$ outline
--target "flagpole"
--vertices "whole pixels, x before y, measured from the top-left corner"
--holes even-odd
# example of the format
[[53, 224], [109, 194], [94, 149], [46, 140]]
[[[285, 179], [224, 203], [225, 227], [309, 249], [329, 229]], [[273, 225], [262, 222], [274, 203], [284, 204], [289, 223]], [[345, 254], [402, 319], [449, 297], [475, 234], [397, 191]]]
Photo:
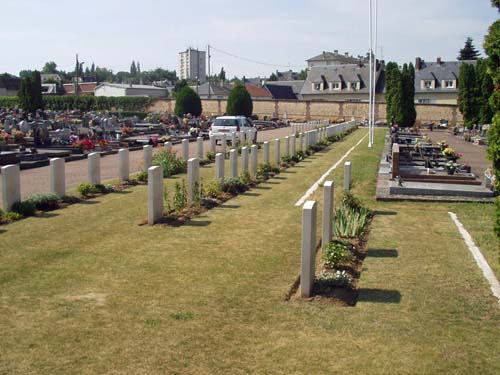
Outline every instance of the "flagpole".
[[372, 122], [372, 115], [373, 93], [373, 78], [372, 76], [373, 72], [372, 68], [373, 58], [373, 53], [372, 46], [373, 48], [372, 27], [372, 0], [369, 0], [369, 97], [368, 120], [369, 140], [368, 147], [371, 148], [372, 146], [372, 134], [371, 130]]
[[375, 120], [376, 98], [376, 87], [377, 57], [376, 59], [377, 51], [378, 25], [378, 0], [374, 0], [374, 32], [373, 55], [373, 73], [372, 77], [373, 81], [372, 89], [373, 89], [372, 99], [373, 103], [372, 106], [372, 121], [371, 134], [372, 146], [374, 143], [374, 134]]

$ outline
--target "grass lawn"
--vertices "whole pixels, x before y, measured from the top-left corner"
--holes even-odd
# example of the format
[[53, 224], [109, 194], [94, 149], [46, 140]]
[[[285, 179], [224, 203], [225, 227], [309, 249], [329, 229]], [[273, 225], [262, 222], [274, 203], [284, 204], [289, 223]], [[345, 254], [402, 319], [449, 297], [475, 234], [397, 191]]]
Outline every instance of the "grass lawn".
[[[455, 211], [499, 275], [497, 241], [491, 234], [492, 206], [473, 204], [377, 203], [374, 199], [376, 173], [385, 132], [377, 129], [375, 148], [367, 149], [367, 139], [347, 158], [353, 162], [354, 193], [367, 205], [378, 212], [371, 226], [368, 255], [360, 282], [361, 292], [357, 306], [351, 308], [305, 301], [286, 301], [284, 297], [299, 273], [301, 212], [294, 204], [321, 175], [367, 133], [367, 129], [360, 129], [344, 140], [218, 208], [208, 211], [190, 224], [178, 228], [139, 225], [147, 216], [147, 187], [139, 186], [0, 228], [0, 374], [89, 374], [93, 373], [252, 374], [413, 373], [500, 374], [500, 308], [447, 213]], [[338, 203], [344, 168], [340, 167], [332, 172]], [[209, 181], [214, 175], [213, 166], [202, 168], [203, 181]], [[164, 180], [170, 189], [181, 177]], [[321, 202], [321, 190], [311, 197]]]

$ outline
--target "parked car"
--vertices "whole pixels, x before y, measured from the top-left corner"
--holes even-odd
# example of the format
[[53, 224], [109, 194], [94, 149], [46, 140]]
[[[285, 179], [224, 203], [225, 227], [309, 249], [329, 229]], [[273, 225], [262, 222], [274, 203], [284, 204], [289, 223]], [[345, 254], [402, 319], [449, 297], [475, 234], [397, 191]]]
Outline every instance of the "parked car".
[[448, 120], [445, 119], [441, 119], [440, 121], [439, 128], [442, 129], [447, 129], [448, 127]]
[[236, 132], [237, 139], [239, 140], [240, 132], [245, 132], [245, 134], [250, 131], [250, 139], [252, 143], [256, 143], [257, 139], [257, 129], [254, 125], [251, 120], [243, 116], [220, 116], [215, 119], [210, 129], [209, 136], [214, 135], [217, 143], [219, 143], [222, 139], [223, 134], [226, 134], [226, 140], [229, 141], [231, 140], [231, 133]]

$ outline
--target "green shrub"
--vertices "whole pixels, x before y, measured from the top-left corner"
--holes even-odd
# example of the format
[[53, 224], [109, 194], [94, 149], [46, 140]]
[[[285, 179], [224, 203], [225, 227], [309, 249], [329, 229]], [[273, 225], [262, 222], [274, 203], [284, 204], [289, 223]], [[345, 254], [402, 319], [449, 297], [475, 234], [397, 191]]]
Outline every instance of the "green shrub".
[[332, 241], [323, 249], [323, 253], [322, 258], [324, 265], [330, 268], [333, 268], [341, 264], [347, 263], [353, 260], [354, 256], [349, 248], [349, 245], [343, 242], [339, 241]]
[[306, 153], [304, 151], [300, 150], [296, 152], [296, 157], [300, 160], [304, 160], [306, 157]]
[[211, 151], [208, 151], [206, 154], [206, 159], [211, 162], [214, 162], [215, 160], [215, 153]]
[[153, 165], [160, 166], [163, 168], [163, 174], [164, 178], [166, 178], [176, 174], [182, 173], [187, 170], [187, 161], [180, 159], [179, 160], [173, 152], [166, 150], [161, 150], [153, 156]]
[[141, 171], [134, 177], [138, 180], [137, 181], [143, 182], [147, 182], [148, 180], [148, 171]]
[[268, 164], [261, 164], [258, 166], [257, 173], [257, 177], [265, 180], [269, 179], [274, 172], [273, 173], [273, 169], [270, 163], [266, 163]]
[[338, 270], [334, 273], [326, 271], [322, 271], [317, 281], [320, 286], [348, 286], [352, 284], [352, 279], [350, 275], [344, 270]]
[[16, 221], [22, 219], [23, 217], [24, 216], [19, 213], [15, 212], [5, 212], [7, 213], [2, 213], [0, 216], [5, 220], [8, 222]]
[[28, 200], [20, 202], [17, 202], [12, 205], [11, 211], [19, 214], [25, 217], [33, 216], [34, 215], [36, 211], [36, 207], [34, 203]]
[[230, 194], [234, 195], [245, 192], [248, 188], [244, 181], [240, 178], [231, 177], [224, 180], [224, 182], [222, 186], [222, 190]]
[[61, 200], [59, 196], [53, 193], [45, 193], [43, 194], [39, 194], [29, 197], [28, 201], [32, 202], [35, 206], [37, 210], [44, 211], [48, 211], [57, 209]]
[[233, 116], [237, 116], [239, 115], [249, 117], [252, 115], [253, 109], [253, 105], [252, 98], [243, 84], [236, 84], [229, 94], [227, 102], [226, 111], [227, 114]]
[[184, 86], [177, 95], [176, 100], [175, 107], [174, 111], [177, 116], [182, 116], [189, 113], [195, 116], [200, 116], [202, 112], [202, 105], [201, 100], [198, 94], [192, 89], [188, 86]]
[[115, 190], [115, 188], [111, 185], [95, 184], [95, 185], [87, 183], [82, 183], [77, 186], [77, 190], [81, 196], [86, 197], [96, 194], [104, 194], [109, 193]]
[[281, 160], [282, 164], [287, 165], [291, 164], [292, 162], [292, 156], [288, 155], [283, 155], [281, 158]]
[[216, 180], [212, 180], [211, 182], [204, 186], [203, 191], [203, 195], [204, 197], [213, 198], [217, 198], [221, 195], [222, 191], [222, 184], [220, 181]]
[[180, 185], [177, 181], [175, 184], [175, 191], [173, 201], [173, 206], [174, 210], [179, 211], [183, 210], [187, 205], [187, 190], [186, 185], [184, 180], [183, 179], [181, 184]]
[[371, 212], [367, 208], [363, 207], [358, 199], [351, 194], [347, 193], [343, 197], [341, 206], [337, 209], [333, 226], [333, 232], [336, 237], [343, 238], [352, 238], [359, 237], [365, 233], [371, 217]]

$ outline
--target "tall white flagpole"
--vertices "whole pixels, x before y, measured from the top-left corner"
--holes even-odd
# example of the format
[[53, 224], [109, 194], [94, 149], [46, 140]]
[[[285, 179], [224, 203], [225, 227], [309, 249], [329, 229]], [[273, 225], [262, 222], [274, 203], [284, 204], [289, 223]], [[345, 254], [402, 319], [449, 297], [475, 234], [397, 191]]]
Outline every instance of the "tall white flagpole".
[[373, 53], [372, 46], [373, 48], [372, 27], [372, 0], [369, 0], [369, 82], [369, 99], [368, 120], [369, 140], [368, 147], [371, 148], [372, 146], [372, 134], [371, 130], [372, 122], [372, 111], [373, 97], [372, 99], [373, 92], [372, 87], [373, 83], [372, 74], [373, 74], [372, 67], [373, 57]]
[[374, 134], [375, 120], [376, 98], [376, 83], [377, 61], [377, 57], [376, 59], [377, 51], [378, 25], [378, 0], [374, 0], [374, 22], [373, 26], [374, 26], [373, 61], [373, 73], [372, 77], [373, 81], [373, 86], [372, 84], [373, 91], [372, 98], [373, 102], [372, 107], [372, 121], [371, 134], [372, 146], [374, 143]]

